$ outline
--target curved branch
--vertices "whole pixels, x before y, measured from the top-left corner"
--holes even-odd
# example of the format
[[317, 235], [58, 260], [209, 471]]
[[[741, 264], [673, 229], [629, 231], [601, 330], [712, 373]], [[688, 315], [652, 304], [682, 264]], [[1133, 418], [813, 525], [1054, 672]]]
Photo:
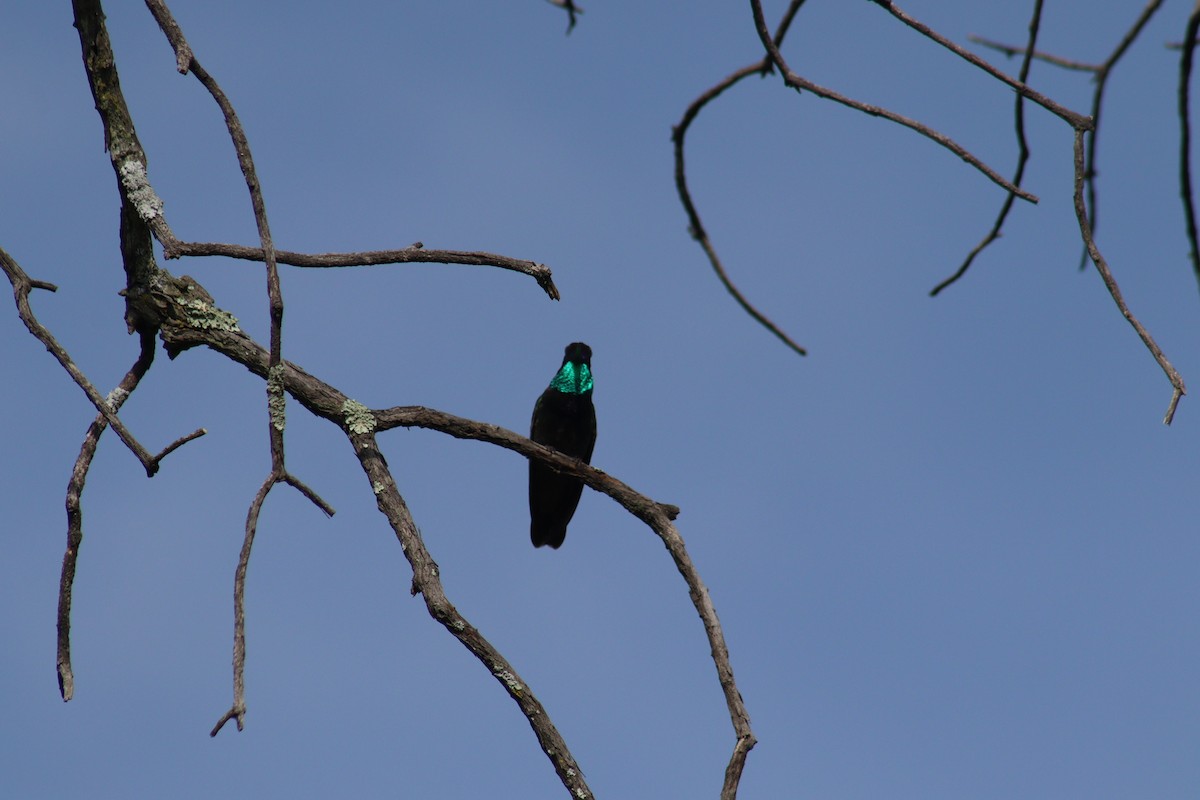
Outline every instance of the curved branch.
[[509, 449], [528, 458], [537, 458], [559, 472], [578, 478], [590, 487], [610, 497], [649, 526], [662, 540], [687, 586], [690, 598], [703, 624], [737, 741], [726, 772], [726, 779], [721, 795], [724, 800], [734, 798], [747, 754], [757, 741], [751, 729], [749, 715], [735, 681], [728, 649], [719, 620], [708, 591], [688, 553], [683, 539], [671, 520], [676, 509], [670, 505], [657, 502], [639, 493], [623, 482], [577, 459], [569, 457], [498, 426], [458, 417], [438, 410], [415, 406], [389, 408], [372, 412], [380, 430], [401, 426], [436, 430], [458, 438], [481, 441]]
[[[720, 281], [735, 300], [749, 315], [799, 355], [807, 355], [807, 351], [752, 305], [730, 279], [704, 228], [688, 187], [685, 163], [685, 142], [686, 134], [692, 123], [706, 105], [743, 79], [755, 74], [766, 75], [772, 68], [771, 58], [767, 57], [761, 61], [739, 69], [703, 93], [688, 106], [680, 122], [673, 130], [672, 137], [674, 146], [675, 178], [678, 193], [689, 219], [689, 232], [702, 247]], [[804, 0], [792, 0], [774, 37], [776, 42], [781, 42]]]

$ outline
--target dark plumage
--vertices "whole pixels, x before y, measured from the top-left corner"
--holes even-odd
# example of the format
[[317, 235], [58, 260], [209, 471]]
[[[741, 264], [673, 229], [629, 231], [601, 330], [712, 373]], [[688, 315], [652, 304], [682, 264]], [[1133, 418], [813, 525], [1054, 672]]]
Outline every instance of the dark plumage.
[[[566, 347], [562, 365], [549, 386], [538, 399], [533, 412], [530, 436], [532, 440], [590, 464], [596, 436], [596, 418], [592, 400], [591, 349], [585, 343], [575, 342]], [[529, 501], [531, 522], [530, 533], [533, 545], [557, 548], [564, 542], [567, 526], [575, 512], [584, 486], [579, 480], [556, 472], [543, 462], [531, 458], [529, 466]]]

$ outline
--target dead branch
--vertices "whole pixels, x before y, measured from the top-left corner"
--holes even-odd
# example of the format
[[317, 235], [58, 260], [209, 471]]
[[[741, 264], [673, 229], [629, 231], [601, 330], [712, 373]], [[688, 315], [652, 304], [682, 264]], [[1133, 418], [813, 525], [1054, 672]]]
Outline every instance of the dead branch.
[[[760, 0], [751, 0], [754, 23], [761, 42], [783, 77], [785, 84], [799, 91], [809, 91], [819, 96], [873, 116], [878, 116], [908, 128], [944, 147], [971, 165], [999, 186], [1025, 200], [1036, 203], [1036, 196], [1014, 185], [963, 147], [949, 137], [924, 124], [881, 107], [857, 101], [807, 80], [791, 70], [772, 38], [766, 26]], [[1037, 95], [1033, 91], [1022, 85], [1022, 90]], [[1005, 82], [1016, 84], [1010, 77]]]
[[[79, 550], [83, 537], [81, 494], [102, 433], [109, 423], [103, 414], [98, 414], [88, 428], [69, 480], [66, 494], [67, 542], [61, 570], [57, 619], [57, 656], [56, 661], [60, 694], [65, 703], [73, 698], [73, 673], [70, 650], [70, 635], [73, 588]], [[152, 333], [141, 332], [139, 357], [107, 399], [114, 412], [120, 409], [148, 371], [153, 361], [156, 342]], [[156, 462], [185, 441], [181, 440], [155, 458]], [[189, 440], [205, 433], [201, 430], [183, 439]]]
[[[394, 482], [375, 446], [373, 435], [395, 427], [420, 427], [441, 431], [457, 438], [478, 440], [513, 450], [528, 458], [538, 458], [557, 471], [571, 475], [612, 498], [652, 528], [661, 537], [684, 580], [704, 626], [737, 739], [727, 774], [725, 797], [733, 798], [746, 755], [756, 740], [751, 729], [748, 714], [733, 677], [727, 646], [711, 600], [671, 519], [676, 508], [655, 501], [601, 471], [498, 426], [465, 419], [436, 410], [412, 406], [370, 410], [291, 363], [284, 360], [280, 377], [286, 392], [312, 413], [337, 424], [348, 433], [376, 494], [377, 501], [395, 531], [414, 570], [414, 587], [423, 595], [430, 613], [493, 671], [493, 651], [446, 601], [435, 566], [397, 491], [393, 499]], [[188, 325], [186, 314], [166, 315], [161, 332], [169, 353], [176, 354], [196, 346], [209, 347], [266, 379], [270, 370], [268, 352], [241, 331]], [[495, 675], [524, 712], [541, 743], [553, 738], [548, 717], [505, 661], [502, 675]], [[163, 302], [194, 293], [191, 289], [174, 293]], [[551, 754], [561, 779], [566, 768]], [[512, 675], [513, 686], [504, 675]]]
[[[676, 187], [689, 220], [689, 233], [702, 247], [720, 281], [735, 300], [749, 315], [799, 355], [807, 355], [807, 351], [754, 306], [748, 300], [732, 281], [718, 255], [702, 223], [688, 186], [685, 162], [685, 140], [688, 129], [705, 106], [744, 78], [755, 74], [766, 75], [774, 66], [767, 56], [760, 61], [739, 69], [703, 93], [689, 105], [678, 125], [673, 128], [672, 137], [674, 149]], [[778, 47], [804, 0], [792, 0], [774, 37]]]
[[1083, 241], [1109, 292], [1121, 313], [1135, 330], [1168, 378], [1173, 387], [1173, 394], [1163, 421], [1167, 426], [1171, 424], [1178, 402], [1186, 392], [1183, 379], [1163, 353], [1153, 338], [1128, 308], [1112, 273], [1107, 263], [1096, 244], [1089, 225], [1083, 196], [1084, 170], [1084, 130], [1076, 129], [1074, 141], [1074, 162], [1075, 166], [1074, 189], [1074, 206]]
[[[983, 238], [968, 254], [955, 273], [942, 281], [931, 290], [930, 297], [937, 296], [940, 292], [960, 279], [968, 270], [976, 257], [994, 241], [1000, 237], [1003, 225], [1014, 204], [1015, 196], [1010, 193], [1006, 197], [990, 231]], [[1018, 161], [1012, 182], [1016, 185], [1021, 184], [1030, 153], [1025, 133], [1024, 118], [1024, 96], [1018, 93], [1015, 102], [1014, 119], [1018, 144]], [[1043, 4], [1042, 0], [1036, 0], [1029, 27], [1029, 40], [1025, 49], [1018, 80], [1023, 84], [1027, 81], [1039, 29]]]
[[[406, 263], [440, 263], [479, 266], [493, 266], [527, 275], [533, 278], [552, 300], [560, 300], [560, 293], [553, 281], [551, 269], [542, 263], [486, 252], [426, 249], [420, 241], [406, 248], [393, 250], [311, 254], [276, 250], [277, 263], [304, 268], [339, 268]], [[262, 249], [233, 244], [186, 242], [175, 240], [170, 247], [164, 246], [164, 256], [169, 259], [187, 256], [222, 256], [243, 260], [262, 261], [265, 257]]]

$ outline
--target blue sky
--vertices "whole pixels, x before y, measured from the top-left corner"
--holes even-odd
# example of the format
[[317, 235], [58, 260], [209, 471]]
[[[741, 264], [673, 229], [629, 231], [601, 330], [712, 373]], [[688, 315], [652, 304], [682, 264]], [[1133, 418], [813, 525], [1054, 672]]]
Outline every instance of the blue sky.
[[[223, 85], [247, 126], [278, 247], [313, 252], [425, 246], [491, 251], [548, 263], [564, 298], [554, 304], [526, 277], [495, 269], [421, 264], [319, 272], [284, 268], [285, 357], [372, 407], [419, 404], [526, 432], [533, 403], [574, 339], [592, 345], [599, 433], [593, 464], [658, 500], [682, 507], [677, 524], [714, 598], [759, 743], [746, 763], [743, 798], [1185, 798], [1199, 785], [1197, 405], [1185, 396], [1172, 427], [1161, 424], [1171, 387], [1091, 270], [1082, 273], [1071, 201], [1070, 129], [1030, 107], [1028, 187], [1042, 202], [1016, 205], [1002, 237], [950, 291], [927, 297], [990, 226], [1004, 194], [948, 152], [894, 125], [752, 78], [708, 108], [688, 134], [691, 187], [713, 241], [742, 290], [811, 353], [795, 357], [735, 307], [689, 236], [673, 183], [670, 131], [694, 96], [759, 55], [747, 3], [589, 3], [573, 35], [548, 3], [178, 2], [171, 6], [202, 63]], [[87, 484], [72, 633], [77, 697], [64, 706], [55, 686], [55, 608], [65, 532], [63, 490], [93, 410], [10, 309], [0, 315], [4, 434], [0, 773], [11, 797], [560, 797], [563, 790], [522, 717], [487, 672], [408, 595], [410, 572], [340, 432], [289, 405], [288, 466], [338, 510], [329, 521], [291, 490], [268, 499], [248, 576], [247, 730], [207, 734], [231, 701], [232, 580], [247, 506], [269, 466], [263, 388], [249, 373], [206, 351], [158, 361], [121, 416], [151, 451], [202, 425], [210, 434], [171, 455], [153, 480], [111, 434], [103, 440]], [[561, 551], [529, 547], [523, 458], [425, 430], [397, 430], [381, 443], [456, 606], [506, 655], [546, 706], [600, 798], [715, 797], [734, 740], [700, 623], [662, 543], [608, 498], [586, 491]], [[0, 26], [0, 246], [59, 293], [34, 295], [34, 309], [103, 392], [115, 385], [137, 353], [123, 325], [115, 188], [66, 3], [26, 3]], [[1130, 304], [1196, 392], [1200, 390], [1199, 293], [1189, 266], [1177, 186], [1175, 88], [1188, 2], [1167, 2], [1111, 79], [1101, 137], [1099, 242]], [[1010, 91], [904, 28], [873, 3], [811, 3], [800, 13], [784, 53], [806, 78], [937, 126], [1006, 175], [1016, 163]], [[121, 77], [169, 221], [181, 239], [256, 242], [244, 187], [218, 112], [193, 78], [183, 78], [143, 3], [105, 4]], [[1047, 4], [1041, 47], [1068, 57], [1100, 62], [1136, 16], [1074, 1]], [[196, 278], [262, 342], [267, 308], [261, 267], [203, 258], [164, 266]], [[959, 43], [972, 34], [1022, 42], [1030, 4], [910, 2], [904, 8]], [[1031, 83], [1076, 111], [1090, 107], [1089, 77], [1036, 64]], [[1019, 63], [983, 54], [1013, 74]]]

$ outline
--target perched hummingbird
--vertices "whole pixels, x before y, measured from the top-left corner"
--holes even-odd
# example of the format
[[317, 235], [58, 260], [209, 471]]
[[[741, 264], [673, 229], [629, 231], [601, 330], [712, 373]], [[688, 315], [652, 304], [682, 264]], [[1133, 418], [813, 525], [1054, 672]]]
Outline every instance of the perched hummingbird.
[[[590, 364], [592, 352], [589, 346], [579, 341], [566, 346], [562, 365], [547, 388], [537, 400], [532, 417], [530, 439], [589, 464], [596, 438], [596, 418], [592, 400], [593, 380]], [[556, 472], [543, 462], [531, 458], [529, 466], [529, 503], [531, 520], [530, 535], [534, 546], [548, 545], [553, 548], [561, 546], [565, 538], [566, 530], [580, 500], [583, 484], [580, 480]]]

